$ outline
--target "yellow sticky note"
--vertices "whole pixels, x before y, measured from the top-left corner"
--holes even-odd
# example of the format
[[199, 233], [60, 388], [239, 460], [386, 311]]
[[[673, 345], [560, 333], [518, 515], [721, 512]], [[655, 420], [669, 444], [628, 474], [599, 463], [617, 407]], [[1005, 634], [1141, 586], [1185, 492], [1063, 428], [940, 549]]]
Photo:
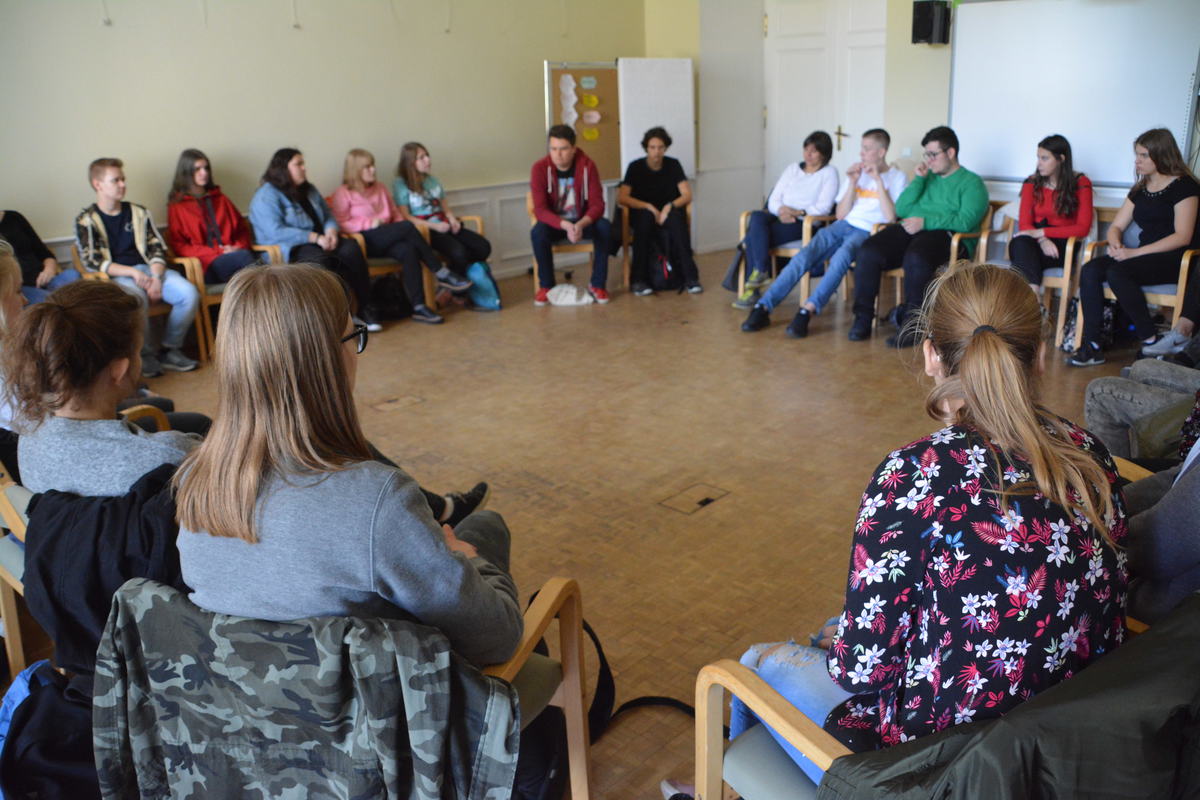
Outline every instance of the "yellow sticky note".
[[585, 140], [592, 141], [598, 139], [600, 135], [600, 131], [595, 128], [584, 128], [582, 131], [582, 135]]
[[590, 108], [596, 108], [599, 104], [599, 99], [595, 94], [589, 93], [583, 93], [581, 99], [584, 105]]

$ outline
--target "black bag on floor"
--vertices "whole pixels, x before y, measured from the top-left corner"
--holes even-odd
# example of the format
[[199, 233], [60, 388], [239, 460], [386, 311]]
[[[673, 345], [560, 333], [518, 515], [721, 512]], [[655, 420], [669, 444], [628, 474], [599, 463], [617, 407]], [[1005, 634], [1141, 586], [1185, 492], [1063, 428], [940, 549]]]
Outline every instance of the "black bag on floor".
[[390, 273], [374, 280], [371, 285], [370, 297], [372, 303], [383, 318], [389, 320], [397, 320], [409, 317], [412, 313], [412, 305], [405, 291], [399, 275], [395, 273]]

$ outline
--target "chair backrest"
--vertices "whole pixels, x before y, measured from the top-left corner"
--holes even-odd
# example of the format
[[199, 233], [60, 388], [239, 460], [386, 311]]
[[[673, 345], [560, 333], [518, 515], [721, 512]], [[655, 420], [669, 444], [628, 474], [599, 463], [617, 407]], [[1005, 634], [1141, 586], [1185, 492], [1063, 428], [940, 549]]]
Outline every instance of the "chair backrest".
[[526, 192], [525, 198], [526, 210], [529, 217], [531, 226], [536, 224], [537, 220], [535, 215], [532, 191], [530, 190]]
[[33, 495], [29, 490], [13, 481], [6, 471], [0, 470], [0, 517], [3, 521], [3, 525], [19, 540], [24, 541], [28, 522], [27, 508]]
[[245, 788], [269, 777], [273, 785], [320, 788], [332, 796], [392, 796], [439, 800], [442, 796], [483, 797], [487, 788], [512, 785], [516, 765], [517, 698], [508, 683], [483, 676], [452, 655], [446, 638], [434, 629], [399, 620], [326, 617], [275, 623], [210, 613], [194, 606], [182, 592], [152, 581], [137, 578], [118, 589], [97, 655], [94, 700], [94, 745], [102, 793], [123, 797], [130, 786], [144, 794], [173, 795], [198, 781], [213, 796], [240, 796]]

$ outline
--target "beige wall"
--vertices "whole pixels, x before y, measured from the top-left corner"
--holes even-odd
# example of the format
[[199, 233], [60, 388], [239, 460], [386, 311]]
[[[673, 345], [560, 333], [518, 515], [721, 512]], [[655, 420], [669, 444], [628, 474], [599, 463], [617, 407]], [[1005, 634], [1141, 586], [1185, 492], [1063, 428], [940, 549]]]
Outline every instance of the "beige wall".
[[[949, 108], [951, 45], [912, 44], [912, 6], [911, 0], [888, 0], [887, 11], [884, 126], [893, 138], [889, 156], [911, 173], [920, 152], [920, 141], [926, 131], [937, 125], [947, 124]], [[904, 149], [909, 149], [913, 155], [904, 157]]]
[[402, 142], [416, 138], [431, 147], [435, 171], [450, 189], [527, 179], [529, 164], [544, 150], [543, 60], [602, 60], [645, 55], [646, 27], [642, 0], [502, 0], [456, 0], [436, 3], [401, 0], [298, 0], [300, 29], [293, 28], [292, 3], [282, 0], [207, 0], [203, 1], [107, 0], [113, 25], [101, 24], [101, 3], [70, 0], [0, 0], [0, 75], [5, 75], [5, 122], [0, 127], [0, 207], [23, 210], [45, 239], [67, 235], [74, 212], [91, 200], [85, 169], [92, 157], [112, 155], [125, 159], [130, 199], [146, 204], [164, 222], [165, 197], [179, 150], [193, 145], [212, 157], [218, 180], [243, 211], [273, 150], [284, 145], [304, 150], [311, 180], [327, 194], [340, 182], [342, 157], [351, 146], [367, 147], [377, 155], [383, 176], [390, 174]]
[[700, 19], [699, 12], [700, 0], [646, 0], [644, 13], [645, 27], [645, 56], [653, 58], [689, 58], [696, 60], [700, 55]]

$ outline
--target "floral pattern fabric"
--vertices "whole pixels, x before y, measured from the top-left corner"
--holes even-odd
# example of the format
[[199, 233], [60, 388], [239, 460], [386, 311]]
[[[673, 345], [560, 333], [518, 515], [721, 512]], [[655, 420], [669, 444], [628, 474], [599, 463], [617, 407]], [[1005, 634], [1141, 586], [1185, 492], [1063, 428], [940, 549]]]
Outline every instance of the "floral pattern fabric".
[[1181, 429], [1180, 459], [1185, 461], [1200, 435], [1200, 389], [1196, 393], [1196, 401], [1194, 407], [1185, 420]]
[[[1026, 699], [1067, 678], [1122, 642], [1127, 585], [1126, 556], [1113, 548], [1082, 514], [1063, 508], [1039, 494], [1014, 494], [1004, 503], [998, 490], [1031, 480], [1033, 468], [1019, 456], [1001, 452], [972, 427], [950, 426], [887, 455], [866, 489], [856, 524], [846, 602], [827, 660], [833, 680], [856, 695], [831, 713], [826, 727], [860, 743], [877, 735], [879, 746], [889, 746], [955, 725], [1000, 716]], [[1115, 513], [1107, 521], [1111, 538], [1119, 544], [1126, 534], [1125, 514], [1112, 459], [1097, 437], [1064, 420], [1073, 443], [1096, 457], [1108, 473]]]

